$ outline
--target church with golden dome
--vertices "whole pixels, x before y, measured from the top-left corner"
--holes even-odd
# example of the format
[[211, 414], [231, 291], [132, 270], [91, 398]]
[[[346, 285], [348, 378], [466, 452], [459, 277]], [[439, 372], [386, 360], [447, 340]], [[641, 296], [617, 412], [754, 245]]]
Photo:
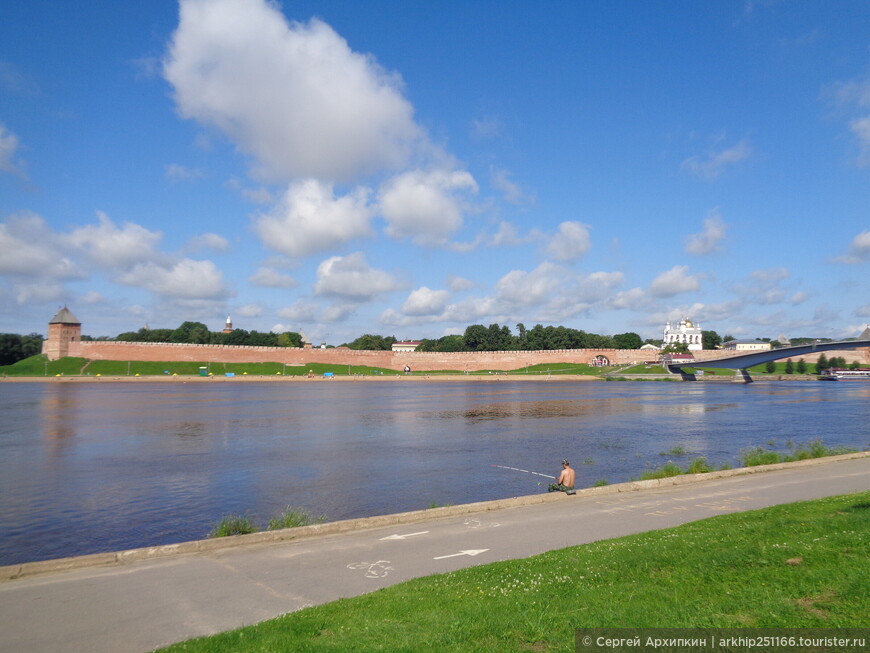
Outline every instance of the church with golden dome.
[[667, 322], [663, 333], [663, 348], [671, 344], [685, 343], [690, 351], [699, 351], [703, 349], [703, 342], [701, 324], [692, 322], [687, 316], [678, 323], [674, 324]]

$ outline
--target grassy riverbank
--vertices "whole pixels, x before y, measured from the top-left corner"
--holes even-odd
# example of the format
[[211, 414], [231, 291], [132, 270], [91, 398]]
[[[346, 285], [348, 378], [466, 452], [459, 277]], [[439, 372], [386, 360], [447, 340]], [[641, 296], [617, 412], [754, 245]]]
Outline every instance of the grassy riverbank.
[[611, 627], [866, 627], [870, 602], [870, 491], [857, 494], [720, 516], [674, 528], [563, 549], [526, 559], [496, 563], [414, 580], [366, 595], [309, 608], [254, 626], [182, 643], [163, 650], [216, 652], [275, 651], [573, 651], [575, 628]]
[[[70, 357], [49, 361], [45, 355], [37, 355], [7, 366], [0, 366], [0, 374], [10, 378], [33, 378], [80, 377], [90, 378], [149, 377], [156, 378], [199, 377], [201, 368], [205, 368], [207, 376], [222, 377], [226, 375], [262, 377], [322, 377], [325, 373], [338, 377], [394, 378], [405, 374], [398, 370], [352, 365], [334, 365], [315, 363], [294, 366], [277, 363], [211, 363], [191, 361], [148, 362], [144, 361], [101, 361]], [[680, 380], [679, 375], [670, 375], [659, 365], [614, 366], [602, 367], [572, 363], [552, 363], [525, 367], [512, 370], [485, 370], [470, 372], [458, 370], [412, 371], [411, 378], [508, 377], [512, 379], [578, 377], [602, 377], [614, 380], [642, 379], [646, 377], [653, 379]], [[755, 378], [807, 378], [815, 373], [815, 364], [807, 364], [806, 375], [786, 374], [786, 363], [777, 363], [774, 372], [768, 372], [763, 364], [749, 369], [749, 373]], [[706, 377], [733, 377], [736, 372], [728, 369], [697, 368]]]
[[[8, 366], [0, 366], [0, 374], [15, 378], [97, 377], [199, 377], [204, 367], [207, 375], [220, 376], [226, 375], [266, 377], [301, 377], [308, 376], [321, 377], [326, 374], [342, 377], [366, 377], [371, 378], [405, 376], [402, 371], [355, 365], [334, 365], [315, 363], [294, 366], [277, 363], [211, 363], [191, 361], [160, 362], [132, 361], [101, 361], [70, 357], [49, 361], [45, 355], [37, 355]], [[451, 376], [502, 376], [521, 377], [582, 376], [599, 375], [611, 369], [579, 364], [559, 363], [551, 365], [536, 365], [509, 371], [485, 370], [466, 373], [460, 370], [412, 371], [410, 376], [432, 378]]]

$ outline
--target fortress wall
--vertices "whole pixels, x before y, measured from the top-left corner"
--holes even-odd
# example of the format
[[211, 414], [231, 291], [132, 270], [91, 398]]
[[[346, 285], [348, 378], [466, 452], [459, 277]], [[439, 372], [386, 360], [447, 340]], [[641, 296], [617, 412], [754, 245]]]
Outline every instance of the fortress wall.
[[[69, 342], [69, 355], [96, 360], [148, 361], [225, 362], [235, 363], [256, 362], [276, 362], [291, 365], [318, 363], [337, 365], [357, 365], [396, 370], [402, 370], [406, 364], [415, 371], [448, 370], [462, 371], [497, 370], [510, 370], [528, 366], [562, 363], [591, 363], [595, 356], [604, 356], [614, 365], [628, 365], [655, 359], [657, 353], [644, 350], [590, 349], [536, 351], [474, 352], [405, 352], [352, 350], [345, 348], [318, 349], [257, 347], [104, 341]], [[721, 356], [721, 352], [696, 352], [697, 359]]]
[[815, 353], [811, 353], [786, 359], [781, 359], [776, 362], [785, 362], [789, 360], [796, 364], [801, 358], [807, 363], [815, 364], [823, 353], [829, 360], [834, 357], [841, 357], [845, 359], [848, 365], [856, 361], [863, 366], [870, 366], [870, 348], [864, 348], [853, 350], [834, 350]]
[[[628, 365], [654, 360], [658, 354], [645, 350], [587, 349], [532, 351], [469, 352], [402, 352], [353, 350], [346, 348], [321, 349], [317, 348], [247, 347], [243, 346], [121, 342], [113, 341], [75, 341], [69, 343], [68, 355], [96, 360], [218, 362], [240, 363], [253, 362], [274, 362], [297, 366], [312, 363], [339, 365], [356, 365], [393, 370], [402, 370], [406, 364], [415, 371], [450, 370], [458, 371], [511, 370], [530, 366], [562, 363], [589, 364], [596, 356], [604, 356], [613, 365]], [[849, 363], [856, 361], [863, 365], [870, 365], [870, 349], [821, 352], [828, 357], [841, 356]], [[717, 350], [693, 351], [695, 359], [699, 361], [722, 357], [724, 352]], [[808, 363], [815, 363], [821, 353], [811, 353], [794, 359], [802, 358]]]

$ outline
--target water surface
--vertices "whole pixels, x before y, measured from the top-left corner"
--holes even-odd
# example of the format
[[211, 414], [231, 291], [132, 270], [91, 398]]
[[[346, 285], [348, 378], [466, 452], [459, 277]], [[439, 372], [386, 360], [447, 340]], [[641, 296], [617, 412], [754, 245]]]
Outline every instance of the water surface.
[[315, 382], [141, 383], [0, 383], [0, 564], [201, 539], [223, 515], [245, 514], [262, 524], [289, 504], [335, 520], [545, 492], [546, 479], [496, 467], [502, 465], [557, 475], [562, 458], [568, 457], [578, 473], [578, 488], [600, 481], [622, 482], [671, 459], [685, 466], [695, 457], [706, 456], [712, 465], [736, 464], [741, 449], [764, 444], [781, 450], [822, 438], [827, 445], [869, 448], [870, 382], [659, 383], [535, 382]]

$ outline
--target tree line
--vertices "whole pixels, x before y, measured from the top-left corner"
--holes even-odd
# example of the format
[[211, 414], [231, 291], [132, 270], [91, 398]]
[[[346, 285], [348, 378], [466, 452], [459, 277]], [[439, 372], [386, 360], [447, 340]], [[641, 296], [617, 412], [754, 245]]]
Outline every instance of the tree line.
[[[563, 326], [545, 326], [538, 324], [528, 330], [522, 322], [516, 325], [516, 335], [509, 326], [495, 323], [488, 326], [477, 324], [468, 326], [462, 335], [449, 335], [434, 339], [422, 339], [416, 351], [424, 352], [454, 352], [583, 349], [637, 349], [646, 343], [661, 347], [663, 343], [661, 339], [642, 339], [637, 333], [629, 332], [612, 335], [601, 335]], [[235, 329], [228, 333], [210, 331], [202, 322], [185, 321], [176, 329], [146, 328], [118, 334], [115, 338], [82, 336], [83, 341], [110, 340], [126, 342], [183, 343], [268, 347], [302, 347], [302, 335], [296, 332], [273, 333]], [[36, 332], [25, 336], [14, 334], [0, 334], [0, 365], [8, 365], [40, 353], [44, 337]], [[397, 340], [394, 336], [365, 334], [342, 346], [358, 350], [389, 351]], [[713, 330], [703, 330], [702, 335], [702, 347], [711, 350], [734, 338], [729, 335], [721, 337]], [[835, 367], [847, 367], [843, 358], [825, 359], [822, 354], [819, 370]], [[689, 350], [685, 343], [677, 343], [664, 348], [664, 353], [682, 353]], [[826, 341], [830, 339], [795, 338], [791, 343]], [[779, 342], [762, 339], [777, 347]]]
[[[819, 374], [828, 369], [860, 369], [861, 365], [859, 361], [854, 361], [849, 364], [843, 356], [836, 356], [827, 359], [825, 354], [821, 353], [818, 358], [815, 367], [815, 371]], [[785, 365], [785, 374], [807, 374], [809, 367], [802, 357], [795, 364], [790, 358]], [[774, 373], [777, 369], [775, 361], [768, 361], [765, 368], [768, 373]]]
[[[281, 333], [250, 331], [242, 329], [235, 329], [228, 333], [210, 331], [204, 323], [187, 321], [175, 329], [156, 329], [142, 328], [134, 332], [125, 332], [118, 335], [113, 340], [127, 342], [143, 342], [226, 345], [270, 347], [302, 347], [302, 338], [300, 334], [295, 332], [287, 332]], [[92, 340], [86, 336], [82, 336], [83, 340]]]
[[[468, 326], [462, 335], [449, 335], [436, 339], [423, 339], [415, 351], [430, 352], [516, 351], [520, 350], [531, 351], [569, 349], [638, 349], [646, 343], [660, 347], [663, 341], [651, 339], [643, 340], [637, 333], [629, 332], [612, 335], [599, 335], [563, 326], [545, 326], [538, 324], [528, 330], [523, 323], [517, 323], [517, 334], [513, 333], [509, 326], [494, 323], [488, 326], [477, 324]], [[344, 345], [352, 349], [369, 350], [389, 350], [397, 340], [392, 336], [366, 334]], [[722, 343], [723, 339], [714, 331], [702, 331], [704, 349], [713, 349]], [[674, 345], [670, 350], [678, 352], [688, 350], [686, 345]]]
[[33, 333], [26, 335], [4, 333], [0, 335], [0, 365], [11, 365], [18, 361], [41, 353], [42, 349], [43, 337], [41, 334]]

